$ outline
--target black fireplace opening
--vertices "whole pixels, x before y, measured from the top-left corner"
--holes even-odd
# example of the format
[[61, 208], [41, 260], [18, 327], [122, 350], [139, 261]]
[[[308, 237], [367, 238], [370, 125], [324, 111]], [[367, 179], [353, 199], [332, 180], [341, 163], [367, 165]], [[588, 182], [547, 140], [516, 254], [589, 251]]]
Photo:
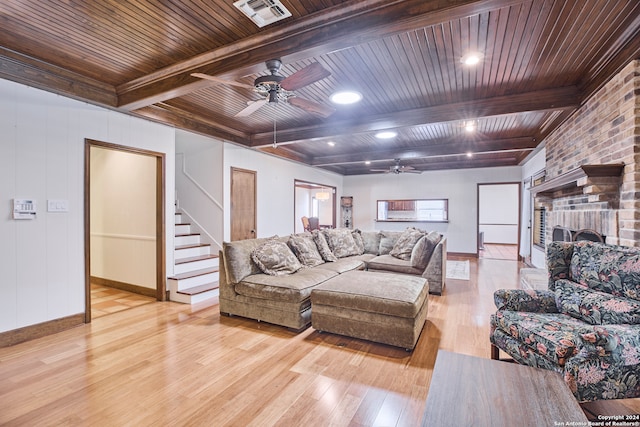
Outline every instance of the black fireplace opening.
[[572, 230], [566, 227], [559, 226], [555, 226], [552, 230], [552, 241], [562, 241], [566, 242], [577, 241], [582, 241], [605, 242], [606, 237], [600, 233], [594, 230], [590, 229]]

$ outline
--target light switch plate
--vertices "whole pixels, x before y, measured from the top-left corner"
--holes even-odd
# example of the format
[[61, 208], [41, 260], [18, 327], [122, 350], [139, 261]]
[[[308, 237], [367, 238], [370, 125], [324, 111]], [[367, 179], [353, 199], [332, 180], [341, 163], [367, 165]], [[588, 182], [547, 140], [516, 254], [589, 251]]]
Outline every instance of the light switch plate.
[[48, 200], [47, 207], [47, 211], [50, 212], [68, 212], [68, 200]]

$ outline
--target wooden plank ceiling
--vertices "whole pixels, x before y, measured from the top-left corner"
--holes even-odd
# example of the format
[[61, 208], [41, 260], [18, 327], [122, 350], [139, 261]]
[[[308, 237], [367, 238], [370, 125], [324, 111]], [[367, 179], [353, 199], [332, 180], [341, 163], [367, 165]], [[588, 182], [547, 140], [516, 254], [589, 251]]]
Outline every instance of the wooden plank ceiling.
[[[390, 169], [398, 158], [401, 165], [426, 170], [517, 165], [609, 78], [640, 54], [640, 3], [636, 0], [350, 0], [281, 0], [292, 16], [260, 29], [227, 0], [166, 0], [158, 3], [144, 0], [77, 0], [33, 2], [6, 0], [0, 4], [0, 73], [1, 77], [263, 151], [345, 175], [375, 173], [371, 169]], [[268, 75], [265, 60], [282, 59], [281, 75], [287, 77], [317, 61], [331, 75], [295, 90], [296, 96], [336, 110], [326, 118], [284, 102], [267, 104], [245, 117], [235, 116], [251, 102], [263, 98], [249, 87], [215, 82], [191, 76], [196, 72], [251, 86], [257, 77]], [[332, 105], [329, 95], [342, 88], [357, 89], [364, 99], [353, 106]], [[460, 60], [468, 51], [481, 53], [480, 63], [466, 67]], [[394, 129], [398, 136], [389, 140], [375, 139], [375, 132]], [[469, 121], [476, 125], [473, 132], [464, 130]]]

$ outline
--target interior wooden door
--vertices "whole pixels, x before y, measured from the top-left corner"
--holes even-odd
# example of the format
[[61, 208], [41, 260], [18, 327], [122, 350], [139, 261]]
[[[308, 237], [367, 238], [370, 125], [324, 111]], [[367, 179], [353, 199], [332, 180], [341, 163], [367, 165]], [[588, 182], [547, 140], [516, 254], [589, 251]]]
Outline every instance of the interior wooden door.
[[254, 171], [236, 168], [231, 168], [230, 215], [230, 219], [231, 233], [230, 237], [232, 241], [256, 238], [257, 234], [256, 183], [256, 172]]

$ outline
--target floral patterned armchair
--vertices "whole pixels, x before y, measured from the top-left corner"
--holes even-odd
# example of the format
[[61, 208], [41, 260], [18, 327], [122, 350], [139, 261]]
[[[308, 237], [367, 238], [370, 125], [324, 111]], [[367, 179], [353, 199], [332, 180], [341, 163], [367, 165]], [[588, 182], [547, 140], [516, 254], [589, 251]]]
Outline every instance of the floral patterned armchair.
[[497, 359], [501, 349], [519, 363], [556, 371], [562, 374], [569, 387], [579, 401], [640, 397], [640, 249], [609, 245], [595, 242], [582, 241], [578, 242], [551, 242], [547, 248], [547, 264], [549, 276], [549, 290], [497, 290], [494, 295], [497, 311], [491, 318], [490, 327], [491, 357]]

